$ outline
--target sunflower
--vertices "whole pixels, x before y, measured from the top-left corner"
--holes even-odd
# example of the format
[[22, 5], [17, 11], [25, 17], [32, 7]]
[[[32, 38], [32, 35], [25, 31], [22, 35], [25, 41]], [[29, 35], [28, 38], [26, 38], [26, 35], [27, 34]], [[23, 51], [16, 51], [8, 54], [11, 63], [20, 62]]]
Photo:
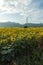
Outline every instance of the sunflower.
[[16, 39], [15, 37], [11, 37], [11, 41], [13, 42], [17, 40]]

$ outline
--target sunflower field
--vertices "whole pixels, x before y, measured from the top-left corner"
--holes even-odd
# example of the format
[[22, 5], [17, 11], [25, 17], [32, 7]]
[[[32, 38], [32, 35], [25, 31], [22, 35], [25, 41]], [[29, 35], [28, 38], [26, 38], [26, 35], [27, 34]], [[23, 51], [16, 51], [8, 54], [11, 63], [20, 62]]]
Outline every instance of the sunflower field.
[[33, 28], [35, 27], [32, 27], [28, 28], [0, 28], [0, 65], [43, 65], [43, 27], [37, 27]]

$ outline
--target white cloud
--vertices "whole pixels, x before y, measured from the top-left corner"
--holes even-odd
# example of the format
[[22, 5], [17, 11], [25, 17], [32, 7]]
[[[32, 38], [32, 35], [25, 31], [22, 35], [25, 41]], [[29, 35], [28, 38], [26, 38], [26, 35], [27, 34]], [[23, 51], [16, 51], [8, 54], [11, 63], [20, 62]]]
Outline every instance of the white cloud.
[[[30, 18], [32, 21], [39, 21], [39, 19], [42, 20], [43, 14], [43, 10], [38, 9], [39, 4], [40, 6], [41, 1], [37, 0], [39, 1], [31, 2], [34, 0], [0, 0], [0, 15], [9, 14], [11, 14], [15, 13], [13, 14], [18, 13], [21, 15], [19, 16], [27, 17], [28, 16], [30, 22]], [[32, 4], [31, 5], [31, 3], [32, 3]]]
[[3, 6], [4, 2], [4, 0], [0, 0], [0, 8]]
[[[26, 9], [23, 8], [27, 7], [27, 4], [28, 6], [31, 2], [31, 0], [2, 0], [1, 2], [0, 0], [1, 4], [0, 6], [3, 5], [1, 8], [1, 10], [6, 11], [6, 13], [12, 12], [14, 13], [19, 12], [23, 11], [22, 12]], [[3, 2], [4, 2], [4, 3], [3, 4]], [[14, 11], [15, 12], [13, 12], [13, 11]]]

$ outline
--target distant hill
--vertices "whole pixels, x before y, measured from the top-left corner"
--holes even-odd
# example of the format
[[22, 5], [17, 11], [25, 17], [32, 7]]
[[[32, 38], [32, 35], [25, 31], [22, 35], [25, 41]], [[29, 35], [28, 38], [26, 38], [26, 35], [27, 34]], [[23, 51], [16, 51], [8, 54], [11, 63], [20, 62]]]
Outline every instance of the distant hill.
[[0, 27], [22, 27], [26, 26], [31, 27], [43, 27], [43, 24], [41, 23], [36, 24], [38, 23], [28, 23], [22, 24], [11, 22], [3, 22], [5, 23], [0, 23]]
[[33, 27], [43, 27], [43, 23], [26, 23], [28, 24], [24, 24], [24, 26]]
[[0, 23], [0, 27], [21, 27], [21, 24], [17, 23], [9, 22], [3, 22], [5, 23]]

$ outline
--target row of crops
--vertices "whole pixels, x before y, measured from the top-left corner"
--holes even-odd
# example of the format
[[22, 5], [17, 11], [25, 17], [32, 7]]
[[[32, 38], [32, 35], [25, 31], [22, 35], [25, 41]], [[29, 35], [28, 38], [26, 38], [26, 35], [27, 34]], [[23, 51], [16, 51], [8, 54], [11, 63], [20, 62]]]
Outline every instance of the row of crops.
[[43, 65], [43, 27], [38, 28], [38, 27], [34, 28], [0, 28], [0, 65]]

